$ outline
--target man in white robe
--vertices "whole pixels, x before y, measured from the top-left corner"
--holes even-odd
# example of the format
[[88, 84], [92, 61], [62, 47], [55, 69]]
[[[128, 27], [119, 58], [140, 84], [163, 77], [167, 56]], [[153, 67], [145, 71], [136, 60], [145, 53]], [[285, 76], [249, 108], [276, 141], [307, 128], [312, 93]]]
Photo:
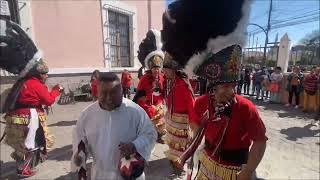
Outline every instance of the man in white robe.
[[[146, 162], [149, 158], [156, 141], [157, 134], [146, 112], [139, 106], [130, 100], [122, 97], [122, 89], [120, 81], [116, 74], [108, 72], [109, 73], [101, 73], [99, 82], [98, 95], [98, 101], [86, 108], [82, 113], [78, 121], [74, 132], [73, 143], [72, 170], [77, 172], [82, 171], [86, 172], [87, 168], [85, 167], [86, 159], [91, 155], [93, 159], [93, 165], [91, 171], [91, 180], [102, 179], [122, 179], [118, 169], [119, 159], [125, 155], [129, 155], [138, 152]], [[143, 174], [137, 179], [144, 179], [144, 174]]]

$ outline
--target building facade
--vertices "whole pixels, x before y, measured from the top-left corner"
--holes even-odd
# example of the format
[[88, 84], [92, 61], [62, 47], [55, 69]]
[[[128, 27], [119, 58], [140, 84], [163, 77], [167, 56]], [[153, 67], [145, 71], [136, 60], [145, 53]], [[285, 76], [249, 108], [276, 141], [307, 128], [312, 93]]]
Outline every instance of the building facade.
[[[145, 36], [147, 31], [152, 28], [160, 30], [162, 27], [162, 15], [165, 9], [165, 0], [0, 0], [0, 15], [20, 24], [37, 44], [50, 68], [49, 77], [47, 84], [50, 87], [58, 83], [64, 86], [66, 91], [78, 89], [81, 84], [89, 82], [91, 73], [96, 69], [105, 72], [110, 71], [120, 73], [125, 69], [129, 70], [132, 74], [134, 78], [134, 86], [138, 84], [137, 72], [141, 65], [137, 58], [137, 53], [140, 42]], [[0, 106], [2, 105], [12, 85], [15, 81], [16, 77], [12, 74], [0, 69]]]
[[137, 71], [141, 66], [137, 58], [137, 52], [139, 44], [144, 37], [148, 29], [152, 28], [160, 30], [162, 26], [162, 14], [165, 9], [165, 0], [159, 0], [155, 1], [147, 0], [87, 0], [83, 1], [69, 0], [43, 0], [39, 1], [35, 0], [0, 0], [9, 2], [11, 14], [11, 19], [19, 23], [35, 41], [43, 53], [44, 58], [50, 67], [50, 74], [57, 75], [79, 73], [91, 73], [94, 69], [98, 69], [102, 71], [113, 71], [118, 72], [127, 69], [130, 71]]

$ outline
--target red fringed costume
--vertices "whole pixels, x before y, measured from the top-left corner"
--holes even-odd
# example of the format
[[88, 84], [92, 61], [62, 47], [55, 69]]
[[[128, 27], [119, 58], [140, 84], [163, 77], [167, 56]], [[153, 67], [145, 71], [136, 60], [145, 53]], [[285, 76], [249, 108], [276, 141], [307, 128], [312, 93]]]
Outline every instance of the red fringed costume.
[[182, 153], [186, 150], [187, 147], [190, 142], [189, 125], [189, 119], [194, 115], [193, 111], [194, 103], [194, 99], [193, 92], [187, 78], [182, 78], [178, 76], [175, 76], [174, 80], [170, 80], [166, 81], [167, 90], [166, 95], [167, 93], [166, 102], [167, 106], [166, 121], [166, 128], [167, 132], [166, 137], [166, 143], [169, 146], [169, 150], [165, 153], [168, 159], [173, 162], [177, 162]]
[[[164, 119], [164, 109], [163, 105], [164, 101], [163, 88], [164, 81], [163, 74], [159, 74], [159, 80], [157, 80], [152, 76], [151, 71], [147, 71], [145, 75], [142, 76], [139, 82], [137, 89], [137, 91], [145, 91], [146, 95], [146, 100], [138, 100], [138, 104], [146, 111], [153, 123], [158, 133], [161, 135], [165, 134]], [[156, 93], [153, 91], [156, 86], [159, 86], [159, 93]], [[155, 84], [158, 83], [158, 85]]]

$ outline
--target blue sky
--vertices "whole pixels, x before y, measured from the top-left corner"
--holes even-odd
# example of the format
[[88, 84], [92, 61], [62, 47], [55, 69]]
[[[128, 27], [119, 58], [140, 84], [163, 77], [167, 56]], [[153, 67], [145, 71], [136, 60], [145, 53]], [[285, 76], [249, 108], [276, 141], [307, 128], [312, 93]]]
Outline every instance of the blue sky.
[[[320, 1], [316, 0], [273, 0], [273, 10], [271, 16], [271, 24], [276, 25], [282, 25], [285, 23], [295, 22], [308, 19], [312, 18], [317, 19], [315, 22], [311, 22], [307, 23], [294, 25], [280, 28], [272, 29], [269, 34], [269, 41], [274, 42], [277, 32], [280, 39], [286, 32], [291, 40], [292, 44], [297, 44], [306, 34], [310, 33], [315, 30], [319, 29], [319, 17]], [[264, 28], [267, 24], [268, 15], [268, 11], [270, 4], [270, 0], [253, 0], [252, 9], [251, 7], [250, 23], [255, 23], [260, 25]], [[262, 31], [254, 36], [255, 45], [258, 37], [258, 45], [264, 45], [265, 35]], [[250, 25], [247, 29], [249, 33], [255, 31], [258, 27]], [[167, 0], [167, 4], [168, 4], [175, 0]], [[281, 21], [286, 21], [287, 22], [279, 23]], [[251, 41], [252, 43], [253, 36], [251, 36]], [[291, 22], [285, 20], [291, 19]], [[293, 20], [292, 18], [297, 18]]]

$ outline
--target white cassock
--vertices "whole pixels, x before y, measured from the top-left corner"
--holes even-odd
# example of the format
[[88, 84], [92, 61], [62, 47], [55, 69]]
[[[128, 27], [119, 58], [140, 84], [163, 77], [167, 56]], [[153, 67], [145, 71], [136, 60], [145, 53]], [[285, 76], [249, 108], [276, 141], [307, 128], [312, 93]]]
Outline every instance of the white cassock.
[[[149, 159], [151, 152], [155, 145], [157, 134], [147, 114], [141, 107], [130, 100], [123, 97], [122, 105], [118, 108], [112, 111], [101, 109], [98, 102], [92, 104], [83, 111], [76, 125], [73, 136], [73, 154], [71, 162], [72, 164], [72, 171], [76, 171], [80, 168], [74, 164], [74, 156], [78, 151], [78, 145], [82, 139], [86, 147], [86, 151], [93, 157], [93, 165], [91, 171], [91, 180], [102, 179], [122, 179], [122, 178], [118, 171], [118, 165], [120, 158], [120, 153], [118, 145], [122, 142], [127, 143], [132, 142], [135, 146], [137, 151], [146, 161]], [[143, 175], [140, 177], [144, 177], [144, 173]]]

